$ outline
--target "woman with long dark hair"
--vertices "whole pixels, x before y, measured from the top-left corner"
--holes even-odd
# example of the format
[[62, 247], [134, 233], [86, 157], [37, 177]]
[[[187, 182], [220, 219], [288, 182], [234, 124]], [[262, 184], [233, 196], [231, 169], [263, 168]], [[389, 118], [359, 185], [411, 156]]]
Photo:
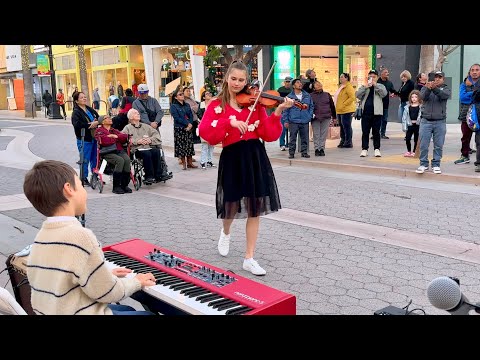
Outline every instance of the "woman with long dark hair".
[[[77, 141], [77, 145], [79, 152], [82, 150], [82, 146], [81, 129], [84, 128], [85, 132], [83, 147], [83, 174], [84, 178], [82, 180], [85, 185], [90, 185], [87, 177], [88, 173], [89, 163], [92, 174], [97, 162], [97, 143], [93, 135], [94, 132], [98, 125], [98, 119], [99, 115], [97, 111], [87, 105], [87, 96], [82, 92], [77, 92], [73, 95], [74, 107], [71, 119], [74, 129]], [[82, 154], [80, 154], [80, 158], [82, 158]]]

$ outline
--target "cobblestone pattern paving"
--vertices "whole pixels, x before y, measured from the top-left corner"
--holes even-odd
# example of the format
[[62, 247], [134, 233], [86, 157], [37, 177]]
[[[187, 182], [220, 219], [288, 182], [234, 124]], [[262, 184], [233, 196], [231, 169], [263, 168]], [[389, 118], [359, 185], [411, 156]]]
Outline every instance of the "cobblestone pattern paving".
[[[221, 225], [213, 208], [140, 192], [127, 195], [122, 195], [101, 199], [90, 200], [87, 223], [104, 245], [132, 238], [140, 238], [157, 245], [253, 279], [297, 296], [297, 314], [371, 314], [376, 310], [389, 305], [403, 307], [412, 299], [411, 309], [419, 307], [431, 314], [447, 314], [430, 306], [426, 294], [426, 287], [431, 280], [440, 275], [458, 276], [462, 282], [462, 291], [471, 299], [480, 298], [480, 287], [478, 281], [480, 266], [456, 260], [365, 240], [266, 219], [262, 219], [256, 256], [259, 262], [269, 273], [264, 277], [256, 277], [242, 270], [241, 265], [245, 247], [244, 234], [244, 221], [234, 221], [232, 228], [232, 242], [229, 257], [222, 257], [217, 253], [216, 245]], [[37, 227], [41, 225], [43, 218], [33, 208], [2, 212], [6, 215]], [[118, 209], [122, 209], [124, 216], [120, 220]]]

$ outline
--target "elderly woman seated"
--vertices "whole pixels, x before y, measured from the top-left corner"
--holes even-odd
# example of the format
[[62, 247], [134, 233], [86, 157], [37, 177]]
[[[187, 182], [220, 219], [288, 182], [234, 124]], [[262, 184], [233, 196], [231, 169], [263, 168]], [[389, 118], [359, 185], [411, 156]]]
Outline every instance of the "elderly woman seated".
[[150, 126], [140, 122], [140, 116], [139, 111], [133, 108], [128, 111], [127, 116], [131, 124], [126, 125], [122, 131], [124, 133], [130, 135], [130, 143], [135, 156], [143, 160], [143, 166], [145, 174], [144, 184], [151, 184], [155, 182], [165, 181], [172, 178], [172, 174], [168, 172], [166, 164], [164, 159], [162, 159], [162, 154], [160, 150], [161, 146], [161, 140], [159, 132]]
[[98, 120], [99, 127], [95, 130], [95, 136], [100, 148], [99, 152], [101, 157], [114, 166], [113, 181], [113, 188], [112, 192], [118, 194], [131, 193], [132, 191], [128, 186], [130, 178], [131, 161], [122, 144], [128, 143], [128, 135], [123, 133], [112, 127], [112, 118], [108, 115], [100, 116]]

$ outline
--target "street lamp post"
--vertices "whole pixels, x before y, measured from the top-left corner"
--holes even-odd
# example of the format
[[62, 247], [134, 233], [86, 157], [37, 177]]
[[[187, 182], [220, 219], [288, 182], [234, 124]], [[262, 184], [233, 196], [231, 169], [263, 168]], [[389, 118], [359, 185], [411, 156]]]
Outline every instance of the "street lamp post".
[[52, 45], [48, 45], [49, 52], [48, 53], [50, 66], [52, 94], [53, 100], [51, 104], [50, 105], [50, 110], [49, 119], [63, 119], [63, 116], [60, 115], [60, 105], [57, 103], [56, 98], [57, 93], [56, 86], [55, 72], [54, 71], [53, 60]]

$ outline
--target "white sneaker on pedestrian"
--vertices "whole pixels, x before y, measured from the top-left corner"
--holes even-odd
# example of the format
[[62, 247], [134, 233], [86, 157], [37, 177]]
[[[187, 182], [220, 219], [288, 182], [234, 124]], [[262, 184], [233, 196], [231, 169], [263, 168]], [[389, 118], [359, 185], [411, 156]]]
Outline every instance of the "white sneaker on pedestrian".
[[218, 243], [218, 250], [221, 256], [227, 256], [229, 252], [230, 234], [226, 235], [223, 230], [224, 230], [222, 227], [220, 237]]
[[375, 157], [381, 157], [381, 154], [379, 149], [375, 149], [374, 151]]
[[282, 146], [280, 147], [281, 151], [286, 151], [286, 150], [285, 146]]
[[433, 168], [433, 173], [436, 174], [441, 174], [441, 170], [440, 167], [436, 166], [434, 167]]
[[243, 269], [250, 272], [255, 275], [265, 275], [266, 273], [266, 271], [252, 258], [248, 258], [250, 259], [244, 259], [243, 265]]
[[427, 169], [428, 171], [428, 167], [421, 165], [423, 166], [419, 166], [416, 171], [416, 173], [421, 174], [423, 174]]
[[368, 150], [362, 150], [360, 156], [361, 157], [366, 157], [368, 154]]

